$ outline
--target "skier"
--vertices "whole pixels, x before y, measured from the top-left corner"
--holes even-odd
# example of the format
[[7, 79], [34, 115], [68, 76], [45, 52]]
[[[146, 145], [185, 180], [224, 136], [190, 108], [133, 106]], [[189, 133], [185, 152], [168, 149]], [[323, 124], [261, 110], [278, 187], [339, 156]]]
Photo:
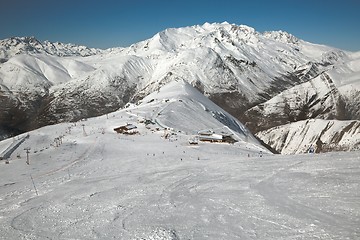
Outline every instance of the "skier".
[[315, 151], [312, 145], [311, 144], [308, 150], [308, 153], [312, 153], [311, 154], [315, 152]]

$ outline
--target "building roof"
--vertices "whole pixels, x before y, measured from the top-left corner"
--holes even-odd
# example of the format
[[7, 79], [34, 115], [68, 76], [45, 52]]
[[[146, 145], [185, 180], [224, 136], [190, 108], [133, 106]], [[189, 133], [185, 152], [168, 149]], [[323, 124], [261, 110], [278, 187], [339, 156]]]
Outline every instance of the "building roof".
[[215, 131], [208, 129], [204, 130], [202, 130], [198, 131], [199, 136], [200, 135], [204, 135], [209, 136], [215, 133], [213, 132]]
[[122, 125], [116, 128], [114, 128], [115, 131], [120, 130], [128, 130], [126, 131], [138, 128], [134, 125], [132, 124], [125, 124], [127, 125]]
[[199, 139], [202, 140], [206, 140], [217, 141], [221, 141], [223, 139], [222, 135], [217, 134], [214, 134], [210, 135], [199, 135]]

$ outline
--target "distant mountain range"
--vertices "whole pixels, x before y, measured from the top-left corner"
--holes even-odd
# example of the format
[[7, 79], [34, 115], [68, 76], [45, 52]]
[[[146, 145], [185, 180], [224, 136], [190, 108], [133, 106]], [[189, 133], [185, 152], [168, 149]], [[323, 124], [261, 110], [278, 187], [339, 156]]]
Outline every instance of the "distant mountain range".
[[[255, 134], [268, 145], [282, 153], [298, 153], [306, 151], [309, 146], [315, 146], [318, 151], [345, 150], [360, 149], [360, 52], [349, 52], [327, 46], [309, 43], [283, 31], [278, 31], [259, 33], [249, 26], [229, 24], [225, 22], [165, 30], [144, 41], [134, 44], [127, 48], [116, 48], [104, 50], [88, 48], [71, 44], [40, 42], [33, 37], [11, 38], [0, 41], [0, 113], [0, 134], [2, 138], [50, 124], [66, 121], [74, 121], [111, 112], [123, 107], [128, 103], [137, 103], [146, 96], [172, 81], [185, 81], [195, 87], [211, 100], [241, 121]], [[288, 134], [295, 129], [306, 129], [312, 129], [295, 134]], [[346, 135], [350, 140], [345, 142]]]
[[66, 44], [58, 42], [52, 43], [48, 41], [40, 42], [34, 37], [15, 37], [3, 40], [0, 40], [0, 58], [2, 62], [16, 55], [23, 54], [47, 54], [55, 56], [63, 57], [70, 56], [88, 56], [100, 53], [102, 51], [99, 49], [89, 48], [85, 46], [80, 46], [73, 44]]

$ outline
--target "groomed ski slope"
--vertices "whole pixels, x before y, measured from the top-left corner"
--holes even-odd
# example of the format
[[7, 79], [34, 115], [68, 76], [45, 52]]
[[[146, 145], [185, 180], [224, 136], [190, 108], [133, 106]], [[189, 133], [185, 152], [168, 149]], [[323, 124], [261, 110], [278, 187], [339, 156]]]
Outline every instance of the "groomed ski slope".
[[[147, 98], [138, 106], [134, 106], [103, 116], [73, 123], [66, 123], [42, 128], [29, 133], [30, 137], [12, 154], [9, 164], [0, 163], [0, 239], [356, 239], [360, 237], [360, 157], [358, 152], [283, 156], [269, 154], [244, 130], [236, 134], [238, 142], [234, 144], [201, 142], [197, 145], [191, 146], [188, 141], [196, 131], [206, 125], [212, 130], [225, 126], [211, 117], [216, 114], [226, 116], [225, 112], [205, 99], [183, 82], [169, 84]], [[127, 123], [136, 125], [138, 134], [132, 135], [117, 134], [113, 129]], [[194, 118], [176, 121], [176, 116], [185, 115], [187, 109], [193, 109]], [[25, 147], [31, 147], [30, 166], [26, 164]], [[5, 148], [14, 140], [0, 141], [0, 149]], [[150, 119], [156, 123], [145, 126], [143, 119]], [[165, 139], [164, 135], [170, 132], [170, 138]], [[164, 125], [172, 130], [164, 130]], [[238, 122], [239, 129], [244, 127]]]

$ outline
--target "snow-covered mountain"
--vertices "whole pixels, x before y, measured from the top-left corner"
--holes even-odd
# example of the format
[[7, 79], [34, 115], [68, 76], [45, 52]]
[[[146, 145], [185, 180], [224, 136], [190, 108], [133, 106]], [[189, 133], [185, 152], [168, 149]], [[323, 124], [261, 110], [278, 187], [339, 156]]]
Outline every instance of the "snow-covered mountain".
[[257, 133], [257, 137], [258, 137], [268, 144], [274, 149], [282, 154], [290, 154], [305, 153], [312, 150], [318, 153], [322, 152], [339, 151], [360, 150], [360, 121], [343, 121], [333, 120], [311, 119], [309, 120], [305, 120], [274, 127]]
[[[269, 100], [254, 107], [248, 110], [245, 114], [250, 119], [257, 119], [248, 125], [258, 124], [257, 130], [267, 129], [285, 122], [293, 122], [311, 118], [334, 119], [342, 120], [343, 119], [360, 119], [360, 96], [359, 92], [360, 86], [360, 74], [356, 71], [349, 69], [345, 64], [322, 73], [318, 76], [304, 83], [295, 86], [282, 92]], [[360, 58], [347, 64], [355, 63], [354, 66], [360, 65]]]
[[[341, 63], [336, 65], [331, 69], [304, 83], [300, 84], [282, 92], [269, 100], [250, 109], [245, 112], [245, 119], [248, 119], [247, 126], [251, 128], [254, 132], [258, 132], [257, 136], [278, 151], [284, 153], [297, 153], [306, 152], [309, 144], [313, 144], [318, 151], [343, 150], [348, 150], [355, 149], [360, 143], [360, 134], [358, 125], [353, 126], [354, 122], [349, 120], [360, 120], [360, 58], [354, 57]], [[322, 137], [326, 147], [322, 147], [314, 143]], [[349, 135], [354, 140], [350, 141], [342, 141], [342, 137]], [[328, 120], [328, 125], [320, 121], [320, 119]], [[307, 121], [307, 119], [318, 119], [318, 121]], [[324, 137], [323, 135], [324, 128], [327, 133]], [[330, 123], [331, 126], [342, 126], [340, 127], [328, 127]], [[299, 131], [300, 127], [304, 131]]]
[[[86, 117], [95, 116], [110, 112], [122, 107], [129, 102], [135, 103], [170, 82], [184, 80], [199, 89], [202, 93], [235, 117], [248, 124], [253, 132], [307, 118], [339, 119], [350, 120], [359, 118], [359, 53], [350, 53], [326, 46], [309, 43], [283, 31], [277, 31], [261, 33], [248, 26], [230, 24], [225, 22], [172, 29], [167, 29], [144, 41], [134, 44], [127, 48], [118, 48], [101, 51], [93, 50], [83, 54], [67, 54], [64, 48], [57, 48], [57, 54], [48, 54], [52, 51], [28, 51], [11, 57], [0, 65], [0, 97], [3, 103], [0, 110], [4, 113], [0, 118], [3, 135], [27, 130], [63, 121], [73, 121]], [[8, 52], [15, 52], [19, 47], [8, 47]], [[271, 112], [275, 112], [276, 117], [269, 119]], [[277, 103], [278, 113], [272, 110]]]
[[81, 46], [73, 44], [66, 44], [58, 42], [53, 43], [48, 41], [40, 42], [34, 37], [13, 37], [8, 39], [0, 40], [0, 62], [4, 62], [8, 59], [16, 55], [23, 54], [38, 54], [43, 53], [51, 55], [63, 57], [68, 56], [88, 56], [100, 53], [103, 50], [93, 48], [89, 48], [85, 46]]

